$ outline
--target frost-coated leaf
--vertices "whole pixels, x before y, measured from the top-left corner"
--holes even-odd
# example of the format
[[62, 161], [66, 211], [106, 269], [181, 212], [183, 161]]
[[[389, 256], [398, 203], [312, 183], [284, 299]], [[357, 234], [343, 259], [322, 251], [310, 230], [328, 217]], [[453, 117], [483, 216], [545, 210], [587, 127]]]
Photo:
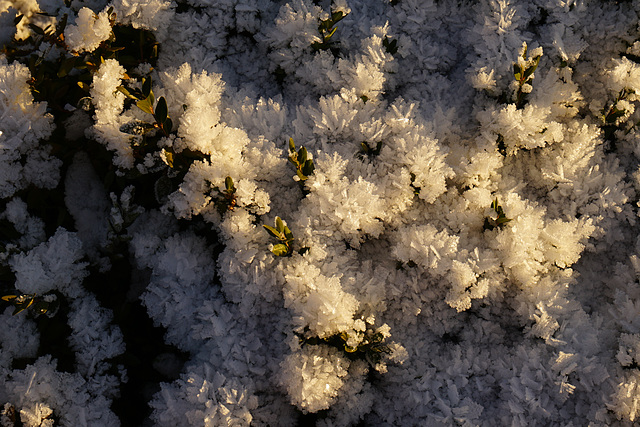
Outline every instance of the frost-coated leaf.
[[540, 57], [536, 57], [535, 60], [534, 64], [527, 68], [524, 73], [524, 77], [523, 77], [525, 81], [534, 73], [538, 66], [540, 59]]

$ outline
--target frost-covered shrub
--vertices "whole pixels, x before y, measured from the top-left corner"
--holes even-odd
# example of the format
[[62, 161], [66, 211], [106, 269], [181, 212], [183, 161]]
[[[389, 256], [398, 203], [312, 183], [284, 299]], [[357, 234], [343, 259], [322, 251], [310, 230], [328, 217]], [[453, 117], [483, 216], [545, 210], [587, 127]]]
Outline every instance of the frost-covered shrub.
[[3, 425], [321, 425], [630, 425], [639, 419], [640, 315], [638, 244], [640, 45], [640, 9], [634, 1], [532, 2], [509, 0], [466, 2], [354, 0], [261, 2], [256, 0], [32, 1], [0, 2], [0, 288], [1, 292], [0, 411]]

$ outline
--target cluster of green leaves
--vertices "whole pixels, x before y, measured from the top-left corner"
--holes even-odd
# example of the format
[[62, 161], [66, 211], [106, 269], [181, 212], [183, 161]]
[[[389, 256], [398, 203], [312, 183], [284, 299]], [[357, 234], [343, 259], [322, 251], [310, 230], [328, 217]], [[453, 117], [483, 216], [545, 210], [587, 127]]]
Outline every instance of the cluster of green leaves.
[[[129, 70], [143, 63], [147, 63], [154, 67], [158, 54], [158, 45], [151, 31], [116, 24], [116, 15], [111, 7], [107, 12], [112, 29], [110, 37], [101, 43], [98, 48], [91, 52], [71, 52], [64, 41], [64, 31], [67, 25], [67, 15], [63, 16], [56, 24], [41, 28], [34, 24], [29, 24], [32, 34], [25, 39], [18, 40], [14, 37], [10, 42], [2, 46], [0, 52], [4, 54], [10, 62], [16, 61], [28, 65], [31, 76], [29, 83], [35, 102], [47, 102], [48, 112], [53, 114], [56, 127], [54, 134], [47, 143], [53, 147], [52, 154], [69, 163], [78, 150], [87, 148], [82, 142], [65, 139], [63, 122], [74, 112], [71, 106], [92, 112], [93, 107], [89, 92], [94, 73], [106, 59], [116, 59]], [[156, 116], [163, 118], [162, 107], [156, 106]], [[164, 125], [161, 129], [165, 130], [170, 126], [166, 119], [159, 122]], [[15, 21], [17, 25], [24, 16], [18, 16]], [[57, 56], [50, 53], [56, 52]]]
[[236, 194], [235, 196], [236, 189], [233, 181], [231, 177], [227, 176], [225, 179], [225, 190], [220, 190], [216, 186], [216, 191], [218, 192], [218, 196], [215, 200], [214, 203], [221, 216], [227, 211], [233, 211], [236, 206]]
[[337, 42], [331, 39], [337, 30], [336, 24], [347, 16], [347, 15], [340, 11], [333, 12], [329, 18], [320, 21], [318, 28], [322, 41], [312, 43], [312, 47], [315, 51], [324, 50], [329, 50], [336, 56], [338, 56]]
[[530, 59], [527, 58], [527, 47], [525, 43], [523, 51], [522, 58], [524, 61], [524, 65], [522, 65], [518, 62], [513, 63], [513, 74], [518, 86], [515, 102], [517, 108], [519, 109], [523, 108], [526, 103], [526, 92], [522, 91], [525, 84], [531, 85], [534, 77], [534, 73], [538, 66], [540, 61], [541, 55], [535, 57]]
[[497, 216], [495, 219], [490, 217], [485, 219], [483, 227], [484, 230], [493, 230], [496, 228], [502, 228], [504, 225], [512, 220], [511, 218], [507, 218], [504, 212], [502, 207], [498, 203], [497, 197], [491, 204], [491, 209], [493, 209]]
[[271, 250], [272, 253], [277, 256], [290, 256], [293, 250], [292, 245], [294, 238], [292, 233], [279, 216], [276, 216], [275, 221], [275, 228], [265, 224], [263, 226], [270, 235], [276, 238], [279, 243], [275, 244]]
[[170, 134], [173, 128], [173, 123], [168, 114], [168, 109], [166, 99], [162, 96], [155, 103], [155, 96], [152, 89], [152, 80], [150, 76], [142, 79], [142, 89], [130, 88], [123, 86], [119, 86], [116, 88], [128, 98], [134, 101], [137, 107], [141, 110], [153, 116], [154, 123], [150, 124], [143, 124], [143, 133], [151, 129], [159, 129], [166, 137]]
[[296, 173], [301, 182], [307, 180], [310, 175], [314, 173], [315, 167], [313, 160], [308, 158], [308, 154], [306, 148], [302, 146], [297, 152], [296, 147], [292, 137], [289, 140], [289, 155], [288, 159], [296, 168]]
[[366, 360], [371, 366], [375, 366], [381, 362], [384, 355], [393, 353], [391, 349], [384, 341], [385, 339], [382, 333], [373, 331], [372, 329], [367, 329], [367, 331], [357, 332], [360, 336], [361, 340], [357, 347], [352, 347], [348, 345], [349, 337], [347, 333], [339, 333], [325, 338], [313, 337], [307, 337], [303, 334], [297, 334], [302, 346], [307, 345], [319, 345], [324, 344], [336, 348], [345, 354], [345, 356], [351, 360]]
[[23, 294], [18, 291], [13, 291], [2, 296], [2, 300], [8, 303], [14, 307], [13, 316], [27, 309], [31, 310], [37, 315], [46, 313], [51, 311], [54, 312], [58, 305], [58, 301], [56, 295], [46, 296], [41, 296], [34, 294]]

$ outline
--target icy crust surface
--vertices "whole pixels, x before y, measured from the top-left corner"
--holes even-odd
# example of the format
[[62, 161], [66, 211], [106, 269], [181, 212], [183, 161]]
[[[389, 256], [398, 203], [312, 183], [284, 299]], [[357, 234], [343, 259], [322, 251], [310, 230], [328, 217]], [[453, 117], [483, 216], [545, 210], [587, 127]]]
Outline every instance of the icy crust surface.
[[[82, 284], [90, 267], [108, 271], [110, 264], [99, 255], [116, 233], [127, 246], [133, 270], [147, 277], [139, 297], [153, 323], [166, 329], [164, 341], [189, 355], [176, 381], [164, 383], [150, 401], [152, 423], [159, 426], [292, 425], [313, 420], [317, 426], [394, 425], [632, 425], [640, 419], [640, 240], [638, 233], [640, 56], [640, 7], [637, 2], [484, 0], [478, 2], [301, 0], [266, 2], [255, 0], [202, 1], [113, 1], [117, 22], [153, 31], [161, 45], [157, 67], [140, 67], [136, 72], [152, 78], [155, 97], [165, 99], [174, 128], [142, 159], [136, 152], [140, 142], [122, 129], [150, 117], [116, 89], [133, 76], [115, 58], [102, 61], [89, 84], [94, 113], [84, 134], [107, 148], [119, 177], [180, 176], [180, 182], [162, 195], [155, 184], [157, 207], [136, 206], [133, 181], [124, 193], [105, 195], [86, 154], [77, 154], [63, 183], [76, 232], [60, 228], [50, 237], [16, 193], [30, 185], [54, 189], [60, 182], [60, 162], [47, 148], [54, 124], [43, 103], [35, 103], [28, 87], [29, 68], [0, 58], [0, 198], [0, 219], [11, 223], [21, 237], [0, 250], [0, 261], [14, 273], [16, 290], [26, 294], [61, 293], [69, 303], [69, 345], [75, 354], [75, 371], [58, 371], [54, 357], [37, 355], [39, 338], [34, 320], [4, 312], [0, 337], [0, 400], [18, 409], [24, 426], [50, 426], [52, 412], [62, 425], [120, 425], [110, 406], [126, 376], [110, 373], [108, 360], [124, 352], [124, 341], [110, 314]], [[71, 51], [91, 51], [110, 35], [103, 1], [64, 11], [34, 0], [0, 5], [0, 22], [7, 22], [19, 10], [34, 21], [36, 6], [53, 14], [72, 13], [75, 18], [65, 34]], [[306, 149], [315, 169], [303, 180], [289, 160], [289, 138]], [[261, 226], [280, 222], [294, 235], [287, 256], [276, 256], [278, 241]], [[197, 154], [181, 175], [171, 169], [177, 157]], [[25, 369], [12, 369], [13, 360], [34, 359]], [[226, 197], [229, 177], [233, 183], [233, 203]], [[322, 22], [337, 21], [323, 35]], [[29, 33], [21, 22], [16, 34]], [[0, 30], [0, 41], [11, 36]]]

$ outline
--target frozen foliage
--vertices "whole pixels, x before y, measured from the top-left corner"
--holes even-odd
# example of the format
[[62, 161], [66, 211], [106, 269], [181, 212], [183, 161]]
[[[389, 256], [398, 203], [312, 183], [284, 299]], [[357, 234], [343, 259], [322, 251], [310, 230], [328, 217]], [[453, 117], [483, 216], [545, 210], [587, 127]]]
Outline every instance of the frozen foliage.
[[19, 253], [10, 259], [10, 265], [16, 276], [15, 287], [26, 294], [43, 294], [55, 290], [75, 296], [79, 291], [78, 281], [82, 280], [86, 274], [84, 270], [86, 263], [77, 262], [83, 257], [82, 242], [73, 234], [61, 228], [46, 242], [42, 243], [26, 253]]
[[[16, 279], [15, 286], [19, 292], [34, 295], [45, 295], [46, 302], [65, 301], [71, 306], [67, 324], [70, 329], [68, 340], [71, 351], [75, 354], [76, 370], [72, 372], [57, 371], [56, 361], [49, 356], [36, 357], [40, 337], [33, 320], [9, 314], [9, 308], [4, 314], [1, 358], [3, 378], [0, 394], [8, 405], [19, 409], [21, 422], [28, 426], [45, 426], [54, 425], [53, 413], [62, 425], [97, 425], [112, 426], [119, 425], [118, 419], [110, 409], [111, 400], [116, 396], [119, 382], [123, 379], [107, 372], [112, 366], [108, 360], [124, 352], [123, 336], [117, 326], [111, 325], [111, 315], [109, 311], [100, 307], [94, 296], [86, 292], [81, 283], [87, 275], [87, 263], [80, 262], [84, 254], [81, 241], [72, 233], [60, 228], [51, 238], [28, 251], [18, 253], [9, 260], [9, 264], [14, 271]], [[23, 369], [7, 370], [13, 361], [22, 358], [33, 361]]]
[[[116, 304], [99, 277], [130, 281], [110, 284], [127, 304], [140, 303], [153, 324], [164, 331], [164, 345], [183, 353], [184, 360], [149, 399], [150, 423], [163, 426], [282, 425], [352, 426], [357, 425], [632, 425], [640, 419], [640, 247], [638, 228], [640, 181], [640, 6], [634, 1], [395, 1], [121, 0], [66, 3], [0, 0], [0, 44], [34, 47], [34, 61], [28, 67], [12, 47], [3, 50], [0, 63], [0, 269], [4, 300], [13, 305], [0, 314], [0, 399], [3, 421], [17, 416], [24, 425], [119, 425], [115, 401], [128, 376], [115, 360], [129, 348]], [[45, 321], [62, 323], [69, 359], [41, 352]], [[52, 75], [67, 86], [76, 105], [56, 103]], [[38, 204], [39, 197], [60, 205], [52, 212]], [[50, 67], [45, 77], [35, 72], [42, 63]], [[114, 45], [123, 37], [132, 46]]]
[[284, 359], [283, 364], [282, 382], [286, 385], [292, 403], [300, 407], [305, 412], [316, 412], [330, 407], [343, 384], [342, 378], [348, 374], [349, 361], [341, 355], [339, 351], [333, 348], [323, 346], [315, 350], [308, 346]]
[[120, 131], [121, 124], [126, 123], [126, 119], [119, 117], [124, 105], [125, 96], [116, 90], [125, 74], [125, 70], [115, 59], [107, 59], [100, 67], [99, 71], [95, 74], [91, 87], [91, 95], [95, 108], [95, 123], [92, 130], [98, 140], [106, 144], [109, 149], [116, 151], [117, 166], [129, 168], [133, 166], [133, 156], [129, 136]]
[[115, 0], [112, 4], [120, 22], [131, 25], [135, 28], [143, 28], [155, 31], [159, 39], [164, 39], [167, 35], [167, 29], [173, 16], [172, 2], [159, 0]]
[[53, 188], [58, 184], [60, 160], [49, 155], [49, 146], [38, 144], [39, 140], [49, 137], [53, 129], [52, 116], [46, 112], [46, 104], [34, 102], [27, 82], [30, 78], [29, 70], [26, 66], [16, 63], [8, 64], [4, 56], [0, 55], [0, 159], [3, 165], [0, 175], [0, 196], [4, 198], [11, 196], [17, 191], [31, 184], [46, 188]]
[[69, 48], [75, 52], [93, 51], [98, 48], [101, 42], [109, 38], [111, 34], [111, 25], [107, 11], [103, 11], [96, 15], [91, 9], [84, 7], [79, 12], [75, 24], [67, 27], [65, 31], [65, 40]]

